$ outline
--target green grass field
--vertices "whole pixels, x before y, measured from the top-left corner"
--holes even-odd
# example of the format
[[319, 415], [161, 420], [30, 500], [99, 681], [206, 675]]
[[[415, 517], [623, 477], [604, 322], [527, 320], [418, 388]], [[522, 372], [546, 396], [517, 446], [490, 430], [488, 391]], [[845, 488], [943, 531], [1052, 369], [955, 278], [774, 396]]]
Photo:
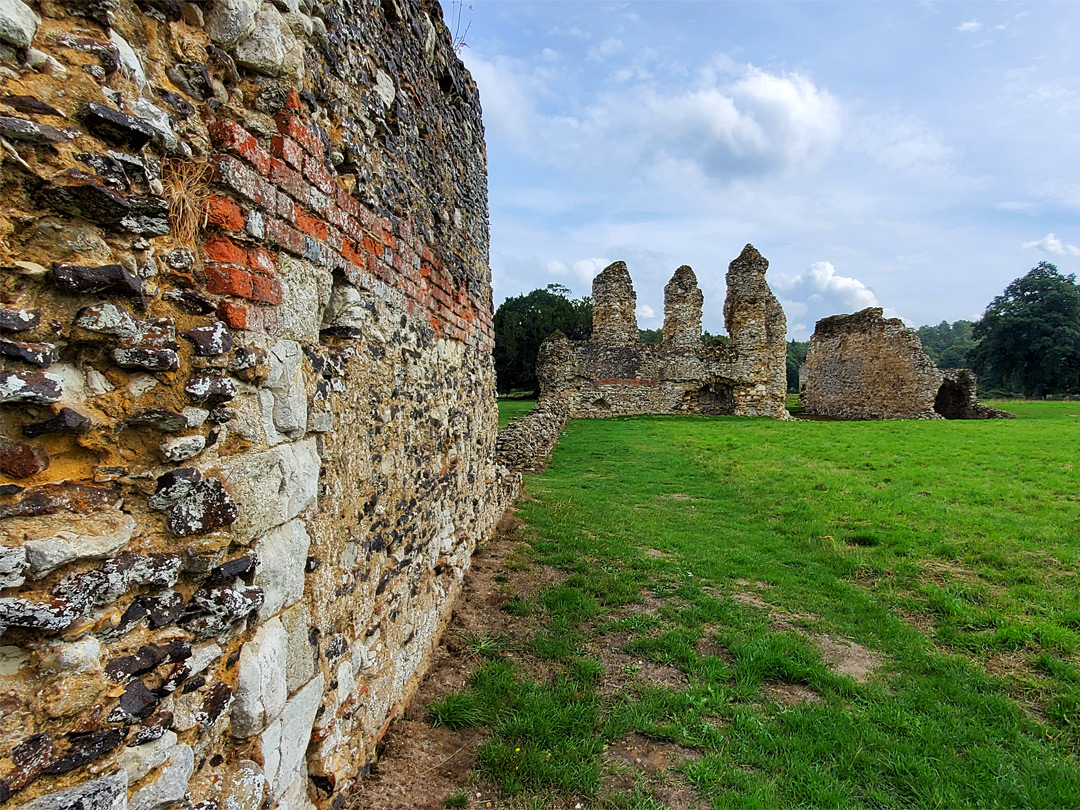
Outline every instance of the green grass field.
[[505, 427], [510, 421], [526, 414], [536, 405], [536, 399], [500, 399], [498, 404], [499, 410], [499, 428]]
[[[1016, 420], [975, 422], [781, 422], [734, 418], [650, 417], [570, 422], [546, 472], [527, 477], [518, 565], [554, 567], [562, 578], [534, 595], [508, 594], [505, 611], [535, 618], [535, 635], [516, 642], [526, 655], [506, 656], [491, 638], [472, 685], [431, 707], [435, 723], [488, 726], [492, 736], [479, 752], [479, 776], [521, 806], [549, 807], [560, 796], [601, 807], [662, 808], [665, 785], [682, 783], [708, 807], [1080, 807], [1080, 479], [1080, 403], [1009, 403]], [[632, 732], [692, 751], [663, 776], [612, 789], [610, 758], [604, 749]], [[622, 673], [595, 651], [617, 638]], [[642, 671], [666, 675], [642, 680]]]

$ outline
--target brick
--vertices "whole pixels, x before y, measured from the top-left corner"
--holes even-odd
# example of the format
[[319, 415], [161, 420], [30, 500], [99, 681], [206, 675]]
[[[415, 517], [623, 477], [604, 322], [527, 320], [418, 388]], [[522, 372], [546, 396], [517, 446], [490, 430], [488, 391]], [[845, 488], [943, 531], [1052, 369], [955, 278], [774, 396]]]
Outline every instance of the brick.
[[208, 128], [213, 146], [218, 149], [233, 152], [251, 163], [260, 174], [264, 175], [268, 172], [270, 164], [270, 155], [260, 146], [255, 138], [236, 122], [228, 119], [220, 119], [211, 123]]
[[215, 169], [214, 180], [240, 195], [257, 206], [264, 207], [275, 200], [276, 193], [272, 186], [251, 167], [230, 155], [216, 155], [212, 159]]
[[302, 113], [305, 110], [303, 104], [298, 92], [295, 87], [289, 89], [289, 90], [284, 103], [284, 109], [294, 112]]
[[274, 255], [262, 247], [254, 247], [248, 251], [247, 258], [247, 266], [253, 270], [268, 276], [274, 276], [276, 265], [276, 259]]
[[229, 301], [223, 301], [219, 303], [217, 310], [218, 317], [230, 327], [234, 329], [241, 329], [246, 330], [250, 328], [249, 323], [253, 320], [249, 317], [250, 313], [250, 308], [240, 303]]
[[239, 205], [234, 200], [215, 195], [209, 198], [207, 205], [207, 219], [209, 223], [227, 230], [240, 231], [244, 230], [244, 217]]
[[323, 142], [316, 133], [296, 116], [287, 112], [281, 111], [274, 118], [280, 134], [294, 139], [305, 151], [314, 156], [320, 155], [323, 151]]
[[363, 238], [362, 243], [364, 251], [370, 255], [381, 256], [384, 250], [383, 246], [370, 235], [365, 235]]
[[301, 211], [296, 212], [295, 224], [299, 230], [321, 241], [326, 241], [327, 237], [327, 227], [324, 222]]
[[207, 285], [206, 289], [210, 294], [219, 295], [229, 295], [246, 298], [250, 298], [252, 294], [252, 275], [242, 268], [217, 265], [213, 265], [206, 268]]
[[299, 257], [303, 257], [305, 246], [305, 239], [302, 233], [287, 223], [279, 219], [268, 219], [266, 225], [267, 240], [278, 247]]
[[274, 158], [271, 162], [269, 177], [270, 181], [278, 188], [290, 195], [293, 199], [302, 204], [306, 202], [309, 187], [300, 173], [290, 168], [284, 161]]
[[251, 299], [260, 302], [277, 305], [281, 303], [282, 299], [282, 289], [280, 284], [277, 280], [260, 276], [251, 276], [252, 288]]
[[326, 169], [322, 162], [314, 157], [306, 156], [303, 162], [303, 174], [314, 186], [324, 193], [336, 199], [336, 193], [337, 187], [332, 176]]
[[247, 249], [228, 237], [222, 236], [214, 236], [205, 243], [204, 250], [206, 257], [212, 261], [242, 265], [247, 264]]
[[300, 145], [293, 139], [282, 135], [272, 136], [271, 143], [271, 153], [272, 157], [279, 159], [298, 170], [303, 169], [304, 152]]

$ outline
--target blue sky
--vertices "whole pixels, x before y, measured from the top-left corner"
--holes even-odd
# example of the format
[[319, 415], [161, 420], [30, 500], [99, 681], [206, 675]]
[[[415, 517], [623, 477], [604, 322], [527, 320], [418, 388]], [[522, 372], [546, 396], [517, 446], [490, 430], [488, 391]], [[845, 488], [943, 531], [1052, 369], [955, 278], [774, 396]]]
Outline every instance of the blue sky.
[[[495, 302], [556, 282], [588, 295], [593, 275], [616, 258], [627, 261], [638, 295], [640, 327], [655, 328], [663, 321], [662, 287], [681, 263], [693, 266], [705, 295], [704, 328], [721, 332], [725, 267], [750, 241], [771, 261], [768, 280], [785, 305], [791, 338], [807, 339], [816, 319], [877, 304], [917, 325], [975, 317], [1011, 281], [1045, 258], [1065, 272], [1080, 272], [1080, 2], [1036, 2], [531, 2], [472, 0], [459, 27], [469, 26], [461, 56], [479, 85], [487, 140]], [[455, 7], [443, 6], [451, 31], [455, 29]]]

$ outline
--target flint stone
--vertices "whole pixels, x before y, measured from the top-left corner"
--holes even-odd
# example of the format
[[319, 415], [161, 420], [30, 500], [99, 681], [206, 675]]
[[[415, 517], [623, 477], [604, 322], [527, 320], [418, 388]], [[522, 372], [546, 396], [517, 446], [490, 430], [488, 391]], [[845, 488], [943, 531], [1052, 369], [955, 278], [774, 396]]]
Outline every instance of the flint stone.
[[324, 679], [321, 673], [287, 702], [281, 717], [272, 723], [260, 737], [264, 756], [264, 769], [273, 799], [277, 801], [295, 781], [305, 775], [306, 753], [316, 712], [322, 700], [324, 689]]
[[305, 566], [310, 543], [310, 539], [301, 520], [293, 520], [270, 531], [257, 541], [255, 547], [259, 562], [253, 583], [264, 590], [264, 602], [258, 614], [261, 622], [296, 602], [303, 596], [305, 581]]
[[91, 101], [86, 104], [83, 110], [83, 120], [90, 133], [111, 144], [139, 151], [154, 135], [154, 130], [142, 120], [113, 109], [99, 103]]
[[167, 266], [173, 270], [180, 272], [188, 272], [194, 268], [195, 260], [194, 252], [184, 248], [175, 248], [165, 255], [165, 262]]
[[0, 404], [16, 403], [49, 404], [59, 401], [63, 394], [60, 379], [49, 373], [33, 371], [7, 370], [0, 370]]
[[216, 0], [206, 16], [206, 29], [212, 41], [225, 48], [229, 48], [254, 31], [256, 26], [256, 16], [260, 7], [258, 0]]
[[230, 378], [218, 375], [206, 373], [192, 375], [185, 386], [185, 392], [192, 403], [197, 404], [204, 402], [218, 403], [231, 400], [237, 395], [236, 383]]
[[0, 332], [17, 332], [36, 328], [40, 322], [40, 311], [32, 310], [4, 308], [0, 307]]
[[194, 718], [196, 722], [205, 727], [213, 725], [228, 709], [232, 700], [232, 688], [222, 682], [217, 682], [206, 695], [199, 710], [195, 713]]
[[321, 460], [313, 437], [298, 442], [283, 444], [264, 452], [243, 457], [225, 469], [224, 474], [239, 508], [239, 517], [233, 527], [233, 538], [236, 543], [247, 544], [274, 527], [293, 519], [316, 504]]
[[[45, 767], [44, 772], [51, 775], [59, 775], [70, 772], [106, 755], [123, 743], [127, 730], [117, 729], [108, 730], [81, 734], [69, 734], [71, 745], [65, 754]], [[75, 808], [80, 806], [77, 801], [62, 806]], [[126, 776], [122, 782], [126, 787]]]
[[126, 810], [128, 777], [124, 770], [120, 769], [112, 775], [84, 783], [60, 792], [45, 795], [21, 805], [17, 810]]
[[169, 763], [164, 768], [161, 775], [156, 781], [137, 791], [131, 797], [128, 810], [161, 810], [184, 799], [190, 779], [194, 770], [194, 752], [190, 745], [178, 745], [171, 749], [169, 756]]
[[150, 629], [157, 629], [174, 623], [184, 607], [184, 601], [181, 595], [173, 591], [169, 591], [153, 596], [141, 595], [136, 597], [122, 618], [122, 626], [129, 629], [141, 620], [145, 618]]
[[25, 573], [28, 566], [26, 551], [24, 547], [16, 547], [0, 546], [0, 589], [21, 586], [25, 581]]
[[13, 442], [0, 438], [0, 472], [12, 478], [28, 478], [38, 474], [48, 468], [50, 460], [46, 451], [23, 442]]
[[40, 194], [43, 203], [56, 210], [86, 219], [92, 222], [107, 226], [118, 226], [130, 209], [129, 203], [117, 192], [107, 188], [101, 182], [85, 177], [64, 179], [58, 184], [43, 189]]
[[128, 425], [141, 426], [148, 426], [164, 432], [176, 432], [189, 428], [188, 419], [183, 415], [172, 411], [157, 409], [147, 409], [139, 412], [128, 420]]
[[29, 48], [36, 33], [40, 19], [36, 12], [26, 4], [18, 0], [0, 0], [0, 40], [19, 48]]
[[226, 325], [222, 321], [217, 321], [212, 325], [190, 329], [181, 333], [184, 338], [192, 342], [197, 356], [212, 357], [222, 354], [231, 350], [233, 346], [233, 339]]
[[238, 578], [254, 570], [257, 564], [257, 559], [254, 554], [246, 553], [211, 569], [207, 575], [207, 584], [229, 584]]
[[170, 711], [164, 710], [152, 715], [144, 721], [141, 729], [137, 730], [129, 743], [129, 747], [139, 746], [161, 738], [173, 725], [174, 714]]
[[238, 680], [231, 712], [230, 730], [233, 736], [244, 738], [260, 733], [283, 712], [287, 700], [286, 667], [287, 635], [280, 621], [276, 618], [261, 625], [252, 640], [243, 645], [240, 655]]
[[180, 623], [202, 639], [220, 635], [237, 622], [243, 620], [262, 604], [262, 593], [260, 589], [252, 587], [239, 589], [228, 587], [202, 587], [193, 595], [185, 610]]
[[91, 426], [91, 420], [87, 417], [68, 407], [64, 407], [56, 415], [40, 421], [27, 424], [23, 426], [22, 431], [24, 436], [31, 438], [46, 434], [71, 434], [84, 432]]
[[172, 438], [162, 443], [161, 450], [166, 460], [173, 462], [181, 462], [199, 455], [206, 447], [206, 437], [199, 435]]
[[174, 535], [182, 537], [203, 533], [230, 525], [237, 520], [239, 512], [238, 506], [226, 490], [220, 479], [214, 478], [200, 482], [178, 503], [171, 509], [167, 519], [167, 526]]
[[176, 351], [166, 348], [137, 347], [129, 348], [114, 348], [112, 354], [115, 362], [122, 368], [139, 368], [151, 371], [176, 371], [179, 367], [179, 358]]
[[37, 144], [49, 143], [53, 144], [71, 142], [79, 133], [75, 130], [60, 130], [51, 126], [13, 117], [0, 116], [0, 135], [7, 138]]
[[201, 473], [196, 468], [180, 468], [166, 473], [158, 478], [155, 492], [149, 499], [148, 504], [152, 509], [159, 510], [168, 509], [187, 496], [202, 479]]
[[29, 343], [0, 339], [0, 355], [18, 360], [43, 368], [49, 367], [57, 357], [55, 345], [44, 343]]
[[154, 196], [138, 197], [128, 197], [129, 210], [127, 214], [121, 218], [119, 225], [127, 231], [149, 237], [163, 236], [169, 234], [171, 229], [168, 210], [168, 203], [163, 198]]
[[98, 333], [107, 334], [126, 339], [130, 339], [139, 335], [141, 330], [137, 321], [124, 307], [109, 302], [97, 304], [85, 307], [79, 311], [74, 320], [74, 325], [81, 328]]
[[153, 769], [164, 763], [168, 757], [171, 749], [177, 744], [177, 737], [175, 732], [164, 729], [160, 736], [153, 740], [140, 744], [127, 746], [118, 756], [118, 765], [127, 772], [129, 785], [141, 779]]
[[157, 697], [146, 686], [142, 681], [136, 678], [129, 682], [124, 692], [119, 699], [119, 703], [108, 716], [108, 722], [130, 724], [135, 723], [153, 713], [158, 701]]
[[239, 65], [268, 76], [277, 76], [281, 74], [286, 55], [295, 42], [290, 30], [278, 11], [272, 5], [266, 4], [256, 16], [255, 25], [250, 35], [241, 41], [235, 51], [236, 61]]
[[118, 264], [98, 266], [80, 266], [57, 263], [53, 263], [52, 276], [54, 284], [63, 291], [76, 294], [82, 294], [104, 292], [114, 292], [131, 297], [141, 297], [143, 289], [141, 280]]
[[[98, 513], [80, 518], [73, 516], [64, 516], [62, 527], [58, 527], [55, 518], [41, 521], [42, 527], [34, 532], [39, 536], [24, 543], [29, 564], [29, 572], [32, 578], [39, 579], [61, 566], [84, 560], [104, 559], [116, 553], [127, 545], [135, 531], [136, 523], [132, 516], [118, 511]], [[49, 536], [39, 537], [43, 532]]]

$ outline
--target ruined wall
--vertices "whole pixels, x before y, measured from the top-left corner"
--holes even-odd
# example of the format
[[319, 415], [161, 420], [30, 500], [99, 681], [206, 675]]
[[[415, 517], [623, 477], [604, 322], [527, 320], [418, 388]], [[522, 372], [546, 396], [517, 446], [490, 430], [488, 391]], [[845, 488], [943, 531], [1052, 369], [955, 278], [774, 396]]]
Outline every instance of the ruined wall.
[[917, 333], [897, 318], [885, 319], [881, 308], [868, 308], [851, 315], [837, 315], [818, 321], [800, 372], [800, 403], [805, 414], [855, 420], [881, 419], [998, 418], [1011, 416], [976, 402], [975, 375], [967, 370], [941, 371], [923, 349]]
[[476, 88], [456, 57], [437, 4], [423, 0], [33, 0], [0, 0], [0, 417], [0, 800], [10, 807], [155, 810], [177, 802], [209, 808], [340, 806], [345, 790], [369, 763], [375, 740], [418, 682], [478, 538], [493, 524], [510, 493], [494, 467], [495, 410], [484, 144]]
[[635, 311], [636, 297], [625, 263], [616, 262], [593, 279], [594, 325], [592, 336], [588, 341], [571, 341], [559, 333], [542, 344], [537, 361], [542, 403], [550, 402], [565, 408], [570, 417], [598, 417], [633, 414], [662, 413], [732, 414], [786, 419], [786, 317], [764, 278], [769, 263], [749, 244], [729, 266], [724, 311], [726, 329], [732, 340], [728, 346], [701, 344], [702, 295], [691, 267], [681, 266], [665, 288], [665, 318], [662, 344], [649, 346], [638, 341]]

